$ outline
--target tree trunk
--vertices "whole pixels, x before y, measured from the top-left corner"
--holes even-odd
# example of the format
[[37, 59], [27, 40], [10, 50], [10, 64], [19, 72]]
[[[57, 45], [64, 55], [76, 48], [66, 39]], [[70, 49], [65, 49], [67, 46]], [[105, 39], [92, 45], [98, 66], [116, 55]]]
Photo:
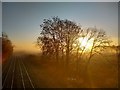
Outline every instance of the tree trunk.
[[66, 56], [66, 65], [68, 68], [69, 64], [69, 52], [70, 54], [69, 48], [69, 44], [67, 45]]
[[64, 53], [62, 48], [61, 52], [62, 50], [62, 59], [64, 62]]
[[59, 62], [58, 58], [59, 56], [59, 52], [57, 48], [56, 50], [56, 62], [58, 63]]

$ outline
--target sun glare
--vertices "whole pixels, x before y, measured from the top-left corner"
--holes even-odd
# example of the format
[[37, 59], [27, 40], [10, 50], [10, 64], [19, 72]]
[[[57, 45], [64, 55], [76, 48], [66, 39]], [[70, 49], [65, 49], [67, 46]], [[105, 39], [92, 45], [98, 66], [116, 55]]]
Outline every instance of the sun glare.
[[93, 41], [94, 39], [93, 38], [89, 40], [88, 41], [88, 37], [84, 37], [86, 38], [79, 38], [80, 46], [81, 49], [83, 49], [85, 48], [86, 51], [92, 50], [91, 49], [93, 45]]

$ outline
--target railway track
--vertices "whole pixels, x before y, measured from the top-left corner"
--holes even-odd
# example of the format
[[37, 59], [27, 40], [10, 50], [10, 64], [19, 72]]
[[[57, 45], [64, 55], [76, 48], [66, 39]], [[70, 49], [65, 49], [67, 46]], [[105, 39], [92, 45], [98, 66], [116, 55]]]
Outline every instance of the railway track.
[[2, 87], [3, 90], [7, 88], [11, 89], [11, 90], [15, 88], [22, 88], [24, 90], [29, 88], [33, 90], [35, 90], [35, 87], [33, 82], [28, 71], [26, 66], [24, 64], [22, 60], [24, 60], [24, 58], [19, 56], [13, 56], [10, 60], [12, 61], [8, 61], [6, 65], [5, 63], [5, 65], [2, 70], [3, 70], [2, 73], [2, 85], [3, 89]]

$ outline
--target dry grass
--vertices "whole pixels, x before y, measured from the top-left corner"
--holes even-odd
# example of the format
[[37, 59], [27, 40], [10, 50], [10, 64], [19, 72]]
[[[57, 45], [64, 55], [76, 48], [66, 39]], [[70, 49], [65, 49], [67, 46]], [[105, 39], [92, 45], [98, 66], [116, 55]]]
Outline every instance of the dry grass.
[[25, 56], [24, 62], [31, 76], [32, 80], [34, 80], [34, 83], [37, 88], [72, 88], [107, 88], [114, 88], [118, 87], [118, 75], [117, 56], [112, 54], [105, 57], [97, 56], [93, 58], [89, 66], [88, 71], [86, 76], [86, 71], [84, 70], [85, 64], [84, 65], [84, 61], [85, 60], [81, 61], [80, 68], [80, 72], [78, 73], [76, 73], [75, 69], [74, 64], [71, 64], [69, 69], [65, 69], [67, 68], [62, 64], [60, 64], [53, 62], [52, 62], [48, 60], [43, 60], [40, 56], [36, 55], [29, 55]]

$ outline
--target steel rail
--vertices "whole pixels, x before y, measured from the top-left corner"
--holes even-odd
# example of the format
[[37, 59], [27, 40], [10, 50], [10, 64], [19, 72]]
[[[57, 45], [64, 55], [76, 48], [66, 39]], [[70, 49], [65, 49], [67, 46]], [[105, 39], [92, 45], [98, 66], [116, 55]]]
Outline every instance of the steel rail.
[[23, 64], [23, 67], [26, 73], [31, 85], [33, 89], [35, 89], [34, 85], [32, 81], [28, 72], [22, 60], [22, 57], [21, 60], [20, 59], [22, 66]]
[[18, 59], [19, 63], [19, 67], [21, 76], [23, 88], [25, 90], [25, 85], [23, 77], [22, 69], [21, 68], [20, 61]]

